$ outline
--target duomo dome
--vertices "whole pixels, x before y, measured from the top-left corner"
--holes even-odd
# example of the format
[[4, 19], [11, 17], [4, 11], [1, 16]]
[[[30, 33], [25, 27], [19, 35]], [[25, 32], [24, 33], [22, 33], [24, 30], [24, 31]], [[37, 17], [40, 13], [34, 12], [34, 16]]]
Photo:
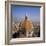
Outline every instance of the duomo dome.
[[33, 27], [32, 21], [28, 20], [28, 17], [26, 15], [25, 18], [23, 22], [23, 27], [24, 27], [26, 31], [30, 31]]

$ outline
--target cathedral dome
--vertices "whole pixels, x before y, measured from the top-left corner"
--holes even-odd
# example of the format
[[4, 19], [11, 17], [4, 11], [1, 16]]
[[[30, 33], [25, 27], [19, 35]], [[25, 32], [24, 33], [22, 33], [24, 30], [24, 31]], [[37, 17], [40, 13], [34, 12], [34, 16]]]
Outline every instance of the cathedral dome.
[[26, 28], [24, 29], [28, 31], [31, 30], [33, 26], [32, 21], [28, 20], [28, 17], [26, 15], [25, 18], [23, 22], [23, 27]]

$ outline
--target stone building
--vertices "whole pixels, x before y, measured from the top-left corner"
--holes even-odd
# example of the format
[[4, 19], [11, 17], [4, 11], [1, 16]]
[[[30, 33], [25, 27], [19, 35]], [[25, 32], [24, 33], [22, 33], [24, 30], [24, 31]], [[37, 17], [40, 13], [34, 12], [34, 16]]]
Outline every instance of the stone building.
[[24, 20], [23, 20], [19, 23], [14, 24], [14, 30], [13, 28], [14, 31], [12, 32], [16, 33], [20, 33], [16, 35], [20, 35], [21, 38], [21, 36], [24, 37], [28, 37], [28, 36], [32, 37], [33, 31], [32, 33], [33, 25], [31, 20], [28, 20], [30, 19], [26, 16], [28, 15], [25, 15]]
[[[24, 20], [23, 23], [22, 23], [23, 25], [22, 25], [26, 32], [26, 37], [28, 37], [30, 32], [30, 34], [33, 28], [33, 24], [32, 24], [32, 21], [28, 20], [28, 17], [26, 15]], [[30, 36], [31, 36], [31, 35]]]

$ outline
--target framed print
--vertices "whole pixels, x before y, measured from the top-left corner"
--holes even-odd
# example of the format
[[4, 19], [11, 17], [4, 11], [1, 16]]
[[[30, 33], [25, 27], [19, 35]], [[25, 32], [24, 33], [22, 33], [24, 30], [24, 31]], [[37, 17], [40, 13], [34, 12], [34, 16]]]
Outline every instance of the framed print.
[[45, 4], [40, 2], [39, 3], [35, 2], [29, 2], [15, 1], [6, 1], [5, 4], [6, 8], [5, 9], [6, 13], [5, 18], [5, 30], [6, 28], [5, 33], [5, 37], [6, 39], [5, 40], [6, 44], [13, 44], [11, 45], [16, 44], [20, 44], [33, 43], [38, 43], [42, 42], [40, 43], [45, 42]]

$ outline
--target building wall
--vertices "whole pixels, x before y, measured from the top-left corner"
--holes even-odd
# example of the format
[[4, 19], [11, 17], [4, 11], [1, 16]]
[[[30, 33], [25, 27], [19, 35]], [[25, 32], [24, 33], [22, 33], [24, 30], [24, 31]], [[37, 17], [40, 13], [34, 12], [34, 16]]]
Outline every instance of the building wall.
[[[5, 43], [5, 1], [8, 1], [6, 0], [0, 0], [0, 45], [3, 46], [3, 45], [6, 46], [4, 45]], [[18, 45], [19, 46], [46, 46], [46, 43], [40, 43], [42, 44], [37, 43], [39, 44], [32, 44], [34, 45], [30, 44], [24, 45], [26, 44]], [[35, 2], [45, 2], [46, 3], [46, 0], [16, 0], [17, 1], [22, 1]], [[45, 5], [45, 37], [46, 35], [46, 4]], [[10, 1], [12, 1], [10, 0], [8, 0]], [[12, 0], [13, 2], [14, 0]], [[46, 37], [45, 38], [46, 40]], [[17, 46], [17, 45], [16, 44], [16, 46]]]

